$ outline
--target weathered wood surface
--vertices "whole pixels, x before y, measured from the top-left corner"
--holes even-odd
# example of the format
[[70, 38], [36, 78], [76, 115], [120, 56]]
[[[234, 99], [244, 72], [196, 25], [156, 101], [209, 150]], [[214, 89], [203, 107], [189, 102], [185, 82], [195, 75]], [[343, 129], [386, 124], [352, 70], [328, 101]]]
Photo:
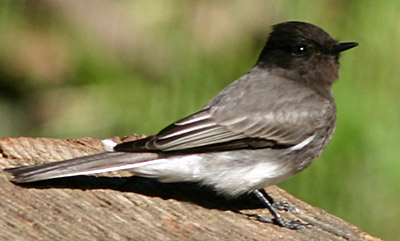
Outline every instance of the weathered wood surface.
[[[233, 210], [240, 210], [246, 214], [257, 213], [270, 217], [268, 210], [264, 209], [253, 199], [246, 197], [235, 200], [227, 200], [214, 194], [211, 190], [187, 183], [165, 184], [149, 179], [135, 177], [131, 178], [126, 177], [126, 173], [115, 173], [111, 176], [67, 178], [42, 182], [28, 186], [17, 186], [10, 182], [3, 171], [0, 171], [0, 240], [208, 240], [372, 240], [380, 240], [363, 232], [353, 225], [318, 208], [308, 205], [275, 186], [269, 187], [268, 192], [275, 200], [286, 201], [300, 209], [300, 213], [280, 212], [286, 220], [297, 219], [311, 224], [308, 229], [292, 230], [254, 220], [245, 215]], [[88, 138], [64, 140], [45, 138], [6, 138], [0, 140], [0, 169], [54, 161], [96, 153], [104, 150], [99, 140]], [[119, 137], [114, 139], [120, 141]]]

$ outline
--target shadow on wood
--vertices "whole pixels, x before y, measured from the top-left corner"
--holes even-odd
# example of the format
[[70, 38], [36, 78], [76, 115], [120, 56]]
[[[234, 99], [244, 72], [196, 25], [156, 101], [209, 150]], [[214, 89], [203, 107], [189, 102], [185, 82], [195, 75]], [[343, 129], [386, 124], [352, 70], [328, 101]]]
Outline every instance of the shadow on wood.
[[109, 189], [122, 192], [130, 192], [153, 197], [159, 197], [165, 200], [171, 199], [188, 202], [199, 205], [205, 208], [213, 209], [226, 210], [259, 209], [265, 207], [252, 195], [243, 195], [234, 199], [228, 199], [218, 194], [206, 186], [201, 186], [196, 183], [185, 182], [175, 183], [166, 183], [160, 182], [155, 179], [140, 177], [103, 177], [81, 176], [76, 177], [62, 178], [17, 185], [22, 187], [33, 188], [62, 188], [88, 190], [95, 189]]

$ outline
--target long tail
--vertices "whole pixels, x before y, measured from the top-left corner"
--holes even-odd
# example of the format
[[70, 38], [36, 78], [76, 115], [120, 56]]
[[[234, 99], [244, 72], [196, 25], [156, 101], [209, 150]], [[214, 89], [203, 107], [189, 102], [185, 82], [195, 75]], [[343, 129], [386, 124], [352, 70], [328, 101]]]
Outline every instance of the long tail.
[[155, 153], [138, 153], [116, 152], [106, 152], [77, 158], [62, 161], [43, 164], [39, 165], [5, 169], [5, 171], [12, 175], [12, 181], [16, 183], [25, 183], [49, 179], [82, 175], [94, 174], [98, 173], [130, 169], [139, 167], [145, 165], [147, 165], [157, 160], [158, 155]]

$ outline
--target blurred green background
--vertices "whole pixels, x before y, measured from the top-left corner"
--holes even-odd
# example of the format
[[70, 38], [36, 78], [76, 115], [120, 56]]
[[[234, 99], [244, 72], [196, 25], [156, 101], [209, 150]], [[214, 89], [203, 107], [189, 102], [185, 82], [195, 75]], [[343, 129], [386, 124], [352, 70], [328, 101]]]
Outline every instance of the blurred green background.
[[1, 0], [0, 7], [0, 136], [39, 136], [63, 138], [126, 136], [135, 133], [152, 134], [168, 124], [197, 110], [224, 87], [248, 71], [256, 61], [272, 25], [283, 21], [296, 20], [311, 22], [323, 28], [338, 40], [359, 42], [360, 46], [342, 55], [340, 77], [334, 88], [338, 111], [338, 121], [336, 134], [327, 149], [317, 162], [299, 175], [280, 185], [296, 196], [352, 223], [369, 233], [388, 240], [397, 240], [400, 221], [400, 161], [400, 126], [399, 69], [400, 63], [400, 1], [299, 0], [263, 1], [165, 1], [161, 0], [123, 1], [90, 0], [84, 1], [45, 0]]

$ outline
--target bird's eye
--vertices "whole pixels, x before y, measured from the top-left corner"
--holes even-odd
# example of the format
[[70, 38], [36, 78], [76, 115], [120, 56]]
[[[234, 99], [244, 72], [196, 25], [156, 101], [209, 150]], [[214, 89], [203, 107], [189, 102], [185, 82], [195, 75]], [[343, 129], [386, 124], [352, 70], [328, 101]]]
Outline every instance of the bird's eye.
[[298, 45], [293, 48], [292, 48], [291, 52], [293, 56], [295, 56], [300, 57], [305, 55], [309, 52], [311, 48], [309, 46], [305, 45]]

